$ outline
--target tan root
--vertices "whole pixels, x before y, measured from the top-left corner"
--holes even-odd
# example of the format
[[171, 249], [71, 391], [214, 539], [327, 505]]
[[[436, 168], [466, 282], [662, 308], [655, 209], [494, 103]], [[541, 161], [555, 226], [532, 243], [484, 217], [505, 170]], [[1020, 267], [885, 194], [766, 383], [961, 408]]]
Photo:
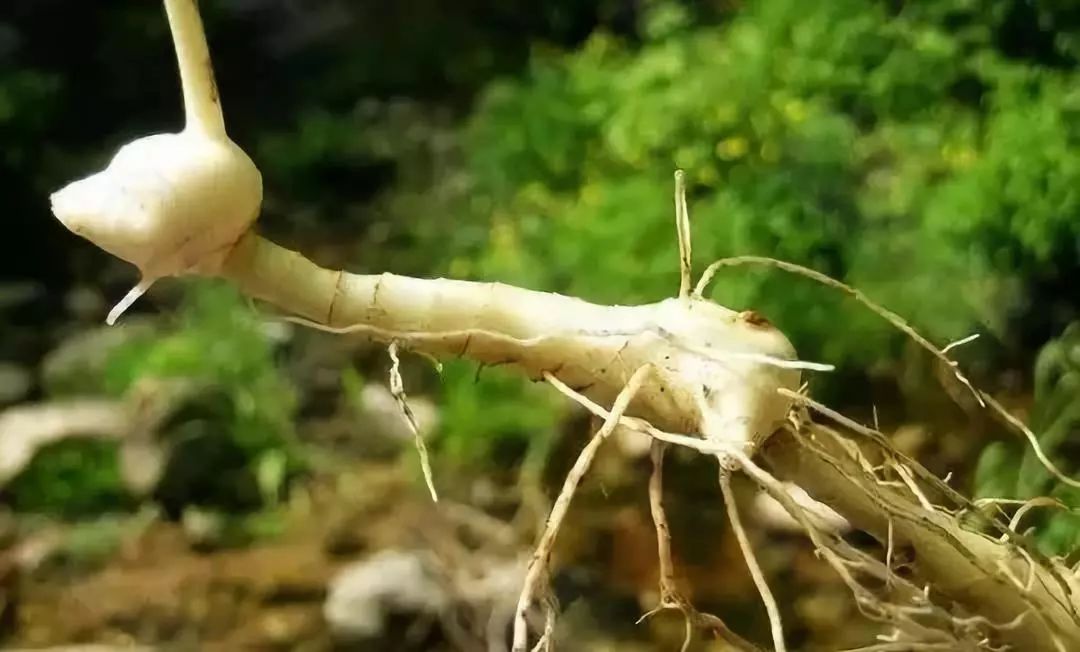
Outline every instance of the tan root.
[[388, 353], [392, 362], [390, 373], [390, 391], [396, 402], [413, 436], [424, 478], [433, 501], [438, 503], [438, 496], [434, 484], [433, 475], [425, 442], [414, 414], [408, 403], [400, 371], [400, 362], [396, 340], [388, 346]]
[[[785, 508], [852, 592], [863, 614], [888, 624], [891, 631], [867, 651], [911, 649], [1062, 651], [1080, 649], [1080, 587], [1071, 569], [1042, 555], [993, 512], [989, 516], [914, 461], [893, 449], [884, 436], [812, 401], [801, 392], [803, 370], [831, 370], [829, 365], [800, 361], [785, 335], [751, 310], [736, 311], [703, 299], [702, 293], [719, 268], [740, 265], [764, 265], [809, 278], [848, 295], [889, 322], [931, 354], [983, 405], [1025, 436], [1042, 463], [1061, 482], [1080, 488], [1046, 457], [1031, 430], [969, 381], [947, 353], [972, 337], [939, 349], [901, 318], [848, 285], [807, 267], [751, 255], [718, 261], [709, 267], [693, 291], [690, 228], [683, 173], [674, 178], [680, 273], [679, 296], [643, 306], [608, 306], [502, 284], [359, 274], [324, 269], [300, 255], [257, 236], [252, 228], [262, 202], [262, 177], [252, 161], [227, 136], [196, 0], [165, 0], [180, 71], [188, 124], [181, 133], [148, 136], [121, 148], [107, 168], [52, 195], [53, 212], [70, 230], [139, 268], [142, 280], [107, 318], [111, 322], [158, 278], [191, 273], [224, 276], [252, 296], [275, 303], [298, 321], [327, 331], [357, 334], [390, 345], [391, 390], [413, 432], [430, 492], [436, 497], [426, 453], [401, 384], [397, 347], [428, 356], [465, 356], [483, 364], [509, 364], [531, 378], [546, 381], [605, 421], [570, 470], [535, 549], [513, 617], [513, 652], [528, 650], [528, 617], [538, 596], [544, 600], [545, 626], [533, 650], [548, 650], [553, 642], [555, 606], [546, 582], [550, 557], [573, 496], [604, 440], [620, 425], [655, 439], [650, 497], [661, 565], [660, 608], [678, 608], [692, 627], [709, 628], [740, 650], [754, 650], [715, 617], [695, 611], [677, 592], [662, 498], [663, 445], [679, 445], [716, 458], [722, 471], [721, 485], [732, 526], [770, 616], [774, 646], [785, 649], [778, 608], [757, 565], [730, 491], [730, 473], [742, 471]], [[819, 527], [782, 484], [793, 483], [884, 543], [884, 564]], [[845, 427], [846, 435], [808, 420], [810, 408]], [[916, 570], [918, 584], [895, 572], [901, 562]], [[1016, 512], [1014, 526], [1034, 503]], [[763, 456], [772, 474], [753, 461]]]
[[717, 616], [699, 611], [683, 596], [677, 586], [671, 548], [670, 530], [663, 502], [663, 465], [667, 444], [654, 438], [650, 450], [652, 469], [649, 484], [650, 509], [657, 535], [659, 570], [659, 604], [640, 618], [639, 623], [664, 610], [678, 610], [683, 616], [686, 628], [684, 639], [680, 652], [685, 652], [689, 649], [695, 628], [706, 630], [740, 652], [760, 652], [760, 648], [736, 634]]
[[[527, 648], [528, 632], [527, 615], [541, 584], [546, 580], [550, 558], [560, 529], [568, 511], [577, 488], [590, 467], [600, 447], [618, 425], [626, 409], [647, 378], [653, 371], [651, 367], [643, 367], [636, 370], [617, 398], [611, 411], [598, 431], [583, 449], [565, 479], [563, 487], [553, 507], [546, 526], [539, 539], [527, 572], [515, 615], [512, 652], [525, 652]], [[550, 642], [550, 635], [548, 630], [552, 628], [553, 611], [548, 613], [543, 642]], [[548, 382], [559, 383], [553, 375], [549, 375]]]

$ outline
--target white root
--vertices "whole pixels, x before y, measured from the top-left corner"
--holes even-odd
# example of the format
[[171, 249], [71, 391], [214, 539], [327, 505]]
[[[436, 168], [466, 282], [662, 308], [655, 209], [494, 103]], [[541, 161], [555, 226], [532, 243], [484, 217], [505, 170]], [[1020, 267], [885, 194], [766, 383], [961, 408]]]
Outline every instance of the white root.
[[115, 324], [119, 317], [131, 307], [151, 286], [155, 281], [155, 279], [149, 278], [143, 278], [140, 282], [129, 291], [109, 312], [106, 319], [106, 324], [111, 326]]
[[[895, 623], [896, 633], [881, 643], [922, 650], [951, 644], [948, 635], [922, 624], [921, 618], [940, 615], [925, 593], [896, 576], [893, 586], [907, 592], [905, 604], [883, 604], [855, 579], [852, 568], [892, 577], [893, 545], [911, 546], [939, 590], [978, 613], [968, 622], [952, 621], [967, 636], [985, 624], [1018, 649], [1080, 649], [1077, 579], [1013, 540], [1006, 544], [964, 529], [922, 495], [916, 477], [965, 510], [969, 503], [914, 462], [882, 445], [911, 495], [885, 487], [851, 442], [822, 443], [804, 434], [829, 432], [801, 422], [805, 410], [790, 410], [799, 403], [828, 414], [800, 394], [800, 370], [826, 370], [828, 365], [799, 361], [785, 335], [751, 311], [737, 312], [702, 299], [703, 290], [720, 267], [749, 264], [766, 265], [810, 278], [849, 295], [902, 331], [944, 364], [978, 401], [1025, 435], [1045, 467], [1060, 481], [1078, 488], [1043, 453], [1034, 434], [990, 396], [976, 389], [946, 353], [971, 337], [938, 349], [899, 317], [843, 283], [808, 268], [768, 258], [744, 257], [718, 261], [708, 268], [693, 291], [690, 228], [683, 173], [676, 174], [675, 201], [680, 263], [679, 297], [644, 306], [600, 306], [569, 297], [501, 285], [334, 272], [256, 236], [250, 229], [262, 205], [262, 178], [251, 160], [227, 138], [196, 0], [165, 0], [182, 82], [187, 126], [180, 134], [160, 134], [136, 140], [120, 150], [106, 169], [53, 194], [53, 212], [70, 230], [139, 268], [143, 280], [109, 314], [112, 322], [157, 278], [188, 273], [219, 275], [232, 280], [249, 295], [269, 301], [325, 330], [360, 333], [391, 345], [391, 385], [415, 431], [401, 382], [396, 349], [399, 344], [425, 356], [463, 355], [487, 364], [513, 364], [534, 379], [542, 378], [605, 420], [567, 477], [539, 544], [514, 617], [514, 651], [525, 652], [528, 636], [525, 616], [543, 585], [552, 548], [575, 491], [603, 440], [620, 424], [646, 433], [658, 441], [685, 446], [717, 458], [724, 469], [740, 469], [786, 508], [854, 594], [863, 613]], [[751, 460], [764, 445], [771, 465], [869, 531], [888, 530], [887, 565], [874, 565], [818, 529], [777, 480]], [[676, 604], [693, 624], [719, 632], [726, 640], [738, 640], [717, 618], [694, 611], [675, 592], [668, 545], [662, 535], [661, 472], [657, 466], [653, 509], [663, 570], [661, 603]], [[722, 488], [748, 564], [754, 564], [724, 476]], [[550, 649], [555, 606], [545, 598], [546, 624], [536, 649]], [[763, 589], [778, 649], [783, 647], [777, 609]], [[436, 497], [422, 442], [417, 442], [427, 481]], [[857, 425], [853, 429], [881, 444], [881, 434]], [[807, 457], [791, 459], [794, 449]]]
[[[658, 606], [638, 618], [639, 624], [663, 610], [676, 609], [682, 613], [686, 627], [683, 644], [680, 652], [687, 652], [692, 641], [692, 632], [694, 627], [709, 631], [739, 652], [762, 652], [760, 648], [746, 640], [731, 630], [722, 619], [712, 614], [698, 611], [679, 591], [676, 583], [671, 551], [670, 531], [663, 503], [663, 466], [664, 452], [668, 443], [655, 437], [649, 450], [653, 466], [649, 484], [650, 509], [656, 531], [658, 547], [660, 601]], [[595, 415], [606, 419], [610, 418], [610, 413], [553, 377], [548, 380], [560, 393], [583, 406]], [[620, 425], [645, 432], [640, 422], [624, 416]]]
[[356, 275], [322, 269], [301, 256], [251, 234], [238, 242], [221, 272], [249, 294], [287, 307], [301, 320], [326, 330], [364, 335], [382, 342], [397, 341], [411, 350], [441, 356], [465, 356], [486, 364], [513, 364], [535, 380], [549, 373], [607, 405], [619, 394], [632, 370], [651, 364], [656, 370], [630, 407], [628, 412], [674, 432], [700, 432], [754, 449], [784, 422], [792, 401], [775, 390], [799, 387], [800, 375], [793, 348], [777, 329], [748, 314], [738, 313], [706, 301], [673, 299], [641, 306], [601, 306], [569, 297], [492, 283], [416, 279], [389, 274]]
[[[699, 451], [715, 455], [721, 460], [720, 483], [728, 515], [749, 569], [767, 610], [774, 644], [777, 652], [786, 650], [778, 607], [760, 569], [741, 523], [731, 490], [728, 472], [724, 460], [735, 459], [741, 468], [753, 473], [748, 467], [770, 477], [750, 462], [743, 452], [722, 442], [716, 443], [659, 431], [646, 423], [628, 419], [624, 425], [646, 432], [660, 442], [681, 444]], [[792, 516], [807, 528], [808, 534], [814, 539], [816, 531], [814, 527], [782, 488], [778, 491], [784, 498], [775, 495], [777, 483], [766, 487], [784, 507], [794, 506]], [[569, 388], [553, 383], [565, 394], [599, 416], [609, 420], [614, 414], [614, 410], [610, 413]], [[827, 558], [833, 556], [827, 549], [822, 548]], [[849, 577], [844, 570], [841, 575]], [[691, 612], [683, 611], [689, 616]], [[839, 569], [838, 563], [833, 565]]]
[[[615, 401], [610, 414], [597, 432], [582, 450], [566, 477], [561, 491], [551, 511], [546, 526], [539, 539], [528, 569], [515, 614], [512, 651], [525, 652], [527, 648], [528, 631], [527, 616], [540, 585], [547, 578], [549, 560], [557, 537], [578, 486], [590, 467], [600, 447], [618, 425], [629, 404], [646, 380], [654, 371], [651, 367], [645, 366], [636, 370]], [[549, 374], [548, 379], [550, 383], [554, 377]]]
[[196, 0], [165, 0], [165, 6], [172, 31], [182, 86], [187, 126], [204, 132], [215, 137], [223, 137], [225, 133], [223, 116], [220, 104], [208, 47]]
[[772, 639], [776, 652], [786, 652], [786, 644], [784, 639], [783, 628], [779, 608], [753, 551], [753, 547], [742, 525], [735, 499], [730, 482], [730, 475], [726, 469], [720, 468], [719, 481], [725, 506], [732, 528], [738, 542], [749, 571], [768, 614]]
[[413, 435], [414, 443], [418, 453], [423, 475], [433, 502], [439, 501], [433, 478], [433, 474], [426, 445], [413, 412], [408, 403], [400, 371], [400, 360], [398, 354], [398, 345], [395, 340], [388, 347], [388, 353], [391, 359], [392, 363], [389, 375], [390, 383], [390, 392], [396, 401], [407, 424]]
[[820, 272], [800, 265], [767, 257], [751, 256], [739, 256], [715, 261], [706, 270], [695, 289], [693, 296], [700, 298], [717, 271], [724, 267], [747, 265], [759, 265], [771, 267], [807, 278], [848, 295], [867, 308], [887, 321], [952, 370], [956, 379], [968, 389], [981, 406], [990, 408], [993, 413], [1022, 434], [1027, 440], [1043, 467], [1058, 480], [1071, 487], [1080, 488], [1080, 482], [1064, 474], [1046, 455], [1033, 432], [989, 394], [975, 387], [969, 379], [959, 370], [957, 362], [950, 359], [946, 354], [948, 350], [976, 339], [977, 335], [972, 335], [952, 343], [940, 350], [897, 314], [872, 301], [860, 291]]
[[[984, 617], [989, 627], [997, 631], [997, 638], [1023, 650], [1050, 650], [1080, 646], [1080, 626], [1076, 611], [1080, 587], [1066, 568], [1031, 551], [1017, 552], [1021, 541], [1007, 544], [964, 527], [955, 517], [937, 510], [929, 512], [903, 493], [882, 486], [841, 446], [840, 434], [813, 423], [777, 434], [764, 448], [764, 457], [778, 475], [803, 487], [812, 495], [826, 501], [855, 525], [884, 541], [890, 519], [893, 523], [894, 545], [913, 551], [916, 571], [932, 582], [944, 604], [962, 605], [968, 612]], [[996, 561], [1007, 561], [1011, 568], [1034, 570], [1036, 581], [1030, 592], [1020, 591], [1002, 572]], [[1026, 558], [1037, 559], [1035, 568]], [[1029, 617], [1018, 620], [1023, 613]]]
[[653, 439], [650, 448], [650, 456], [652, 467], [648, 488], [651, 515], [656, 533], [659, 569], [659, 586], [660, 594], [658, 606], [641, 617], [639, 623], [664, 609], [679, 609], [683, 615], [685, 626], [684, 641], [679, 652], [686, 652], [691, 644], [693, 632], [693, 624], [686, 600], [681, 595], [677, 588], [671, 548], [670, 528], [663, 504], [663, 467], [667, 444]]
[[711, 264], [703, 274], [694, 292], [694, 296], [701, 297], [713, 277], [720, 268], [747, 265], [755, 265], [772, 267], [790, 273], [807, 278], [848, 295], [873, 312], [883, 318], [953, 370], [955, 377], [966, 386], [978, 401], [983, 405], [983, 397], [966, 376], [957, 369], [957, 364], [919, 333], [897, 314], [872, 301], [859, 290], [820, 272], [804, 266], [768, 257], [752, 256], [738, 256], [718, 260]]
[[1039, 507], [1051, 507], [1059, 509], [1068, 510], [1068, 506], [1056, 499], [1048, 497], [1038, 497], [1023, 501], [1018, 501], [1022, 503], [1013, 516], [1009, 523], [1009, 529], [1018, 532], [1023, 517], [1032, 509]]
[[125, 297], [108, 316], [113, 322], [155, 278], [194, 273], [216, 274], [231, 249], [259, 215], [262, 198], [262, 177], [251, 159], [226, 135], [205, 36], [195, 0], [164, 0], [180, 71], [186, 112], [186, 128], [178, 133], [161, 133], [137, 139], [120, 148], [104, 170], [71, 183], [51, 195], [52, 211], [68, 229], [137, 267], [144, 281]]
[[1037, 437], [1030, 428], [1006, 409], [995, 399], [984, 392], [980, 392], [985, 403], [1007, 423], [1022, 434], [1031, 446], [1038, 460], [1048, 472], [1061, 482], [1071, 487], [1080, 488], [1080, 482], [1066, 475], [1052, 462], [1042, 449]]
[[678, 295], [680, 299], [687, 299], [690, 295], [692, 280], [692, 240], [690, 228], [689, 213], [686, 200], [685, 173], [678, 169], [675, 173], [675, 204], [676, 226], [679, 249], [680, 273], [680, 286]]
[[980, 334], [976, 333], [951, 342], [941, 349], [942, 353], [946, 354], [953, 349], [967, 344], [976, 340], [980, 337]]

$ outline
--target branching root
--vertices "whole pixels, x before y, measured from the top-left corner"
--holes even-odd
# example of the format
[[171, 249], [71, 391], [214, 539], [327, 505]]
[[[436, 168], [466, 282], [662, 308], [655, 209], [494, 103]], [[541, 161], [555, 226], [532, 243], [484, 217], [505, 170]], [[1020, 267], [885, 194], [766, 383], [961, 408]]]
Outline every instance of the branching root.
[[393, 340], [388, 347], [388, 353], [392, 362], [389, 374], [390, 392], [395, 399], [407, 424], [413, 435], [423, 474], [433, 502], [438, 502], [438, 496], [435, 488], [432, 471], [426, 444], [421, 434], [414, 414], [408, 403], [400, 370], [400, 361], [397, 342]]
[[1064, 474], [1049, 458], [1042, 449], [1035, 434], [988, 393], [975, 387], [969, 379], [959, 370], [957, 362], [948, 357], [947, 351], [955, 347], [973, 341], [973, 335], [950, 344], [943, 349], [937, 347], [917, 331], [900, 316], [866, 297], [861, 291], [818, 271], [796, 264], [767, 257], [751, 256], [739, 256], [717, 260], [708, 267], [695, 288], [693, 296], [699, 299], [720, 268], [747, 265], [768, 266], [807, 278], [848, 295], [864, 306], [890, 323], [951, 370], [956, 379], [968, 389], [981, 406], [989, 408], [992, 413], [1023, 435], [1046, 470], [1062, 483], [1075, 488], [1080, 488], [1080, 482]]
[[[547, 578], [548, 566], [554, 545], [577, 488], [589, 469], [601, 445], [614, 431], [628, 406], [653, 369], [649, 365], [637, 369], [617, 397], [610, 413], [606, 417], [602, 426], [582, 450], [566, 477], [561, 491], [551, 511], [546, 526], [539, 539], [528, 569], [515, 614], [512, 651], [517, 652], [526, 652], [528, 643], [527, 615], [541, 586]], [[558, 382], [554, 375], [546, 374], [548, 382]], [[549, 612], [547, 630], [553, 627], [550, 623], [553, 612]], [[542, 640], [550, 640], [550, 636], [546, 630]]]

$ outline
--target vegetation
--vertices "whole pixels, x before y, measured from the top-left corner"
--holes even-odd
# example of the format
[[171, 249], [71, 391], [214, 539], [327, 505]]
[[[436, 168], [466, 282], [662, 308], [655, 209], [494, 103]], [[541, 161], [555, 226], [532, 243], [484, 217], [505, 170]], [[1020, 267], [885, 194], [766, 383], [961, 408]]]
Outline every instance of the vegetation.
[[[537, 55], [523, 81], [498, 82], [487, 91], [469, 127], [466, 153], [485, 221], [491, 215], [491, 236], [474, 263], [468, 246], [458, 269], [611, 301], [646, 301], [665, 295], [673, 284], [667, 192], [671, 167], [685, 168], [693, 184], [695, 236], [700, 260], [751, 252], [803, 263], [854, 283], [946, 342], [978, 329], [1011, 339], [1049, 325], [1009, 322], [1042, 284], [1067, 277], [1075, 264], [1073, 245], [1079, 237], [1077, 182], [1075, 75], [1003, 55], [991, 38], [993, 23], [970, 3], [955, 3], [950, 13], [906, 7], [895, 14], [875, 2], [783, 1], [751, 4], [728, 22], [711, 26], [693, 25], [679, 3], [655, 3], [643, 22], [639, 44], [600, 31], [575, 53]], [[726, 303], [760, 308], [793, 334], [802, 355], [862, 366], [895, 356], [895, 340], [884, 327], [813, 288], [782, 279], [738, 272], [720, 280], [714, 293]]]
[[77, 518], [131, 509], [137, 503], [124, 484], [119, 467], [117, 442], [78, 439], [58, 442], [39, 451], [30, 463], [5, 490], [12, 508], [22, 512], [45, 514], [67, 518]]
[[[156, 500], [177, 517], [185, 507], [198, 505], [229, 511], [242, 511], [275, 505], [290, 480], [305, 468], [304, 456], [294, 438], [295, 392], [276, 365], [275, 338], [265, 320], [231, 289], [219, 284], [201, 282], [189, 284], [182, 304], [171, 325], [154, 331], [139, 330], [125, 344], [114, 343], [97, 375], [81, 387], [59, 384], [64, 394], [110, 394], [122, 400], [141, 384], [157, 381], [179, 381], [188, 387], [154, 437], [167, 452], [169, 461], [154, 493]], [[45, 447], [7, 490], [15, 509], [79, 517], [136, 506], [118, 468], [119, 442], [72, 440]]]
[[[464, 12], [421, 1], [414, 9], [426, 17], [388, 16], [386, 25], [408, 24], [409, 39], [399, 42], [350, 6], [335, 38], [308, 48], [318, 20], [255, 43], [230, 3], [203, 3], [223, 61], [250, 45], [282, 71], [272, 97], [252, 85], [250, 70], [226, 67], [220, 77], [236, 138], [266, 172], [267, 200], [260, 226], [321, 261], [357, 270], [501, 281], [608, 303], [648, 303], [671, 295], [678, 283], [671, 229], [670, 171], [681, 167], [689, 175], [696, 261], [753, 253], [800, 263], [857, 286], [943, 344], [976, 332], [984, 336], [965, 363], [988, 386], [1042, 353], [1010, 390], [1033, 386], [1032, 426], [1045, 450], [1069, 473], [1079, 427], [1080, 329], [1072, 281], [1080, 270], [1080, 92], [1080, 13], [1069, 2], [958, 0], [923, 4], [845, 0], [773, 0], [736, 4], [647, 0], [640, 3], [479, 3], [495, 19], [473, 23]], [[38, 388], [45, 397], [91, 392], [126, 398], [153, 381], [179, 381], [191, 388], [158, 433], [171, 458], [152, 498], [212, 546], [277, 533], [284, 525], [274, 507], [307, 462], [293, 435], [301, 414], [296, 391], [277, 362], [279, 338], [273, 327], [226, 287], [190, 283], [178, 318], [157, 316], [158, 329], [137, 334], [111, 351], [101, 371]], [[94, 84], [106, 120], [127, 113], [165, 73], [136, 72], [116, 82], [92, 61], [119, 59], [109, 41], [131, 50], [163, 35], [157, 6], [98, 11], [112, 38], [65, 76], [44, 63], [0, 70], [0, 131], [12, 144], [0, 161], [0, 184], [15, 214], [34, 214], [34, 200], [100, 155], [68, 108]], [[813, 392], [838, 408], [869, 405], [866, 377], [901, 386], [913, 371], [901, 338], [875, 316], [805, 281], [743, 269], [723, 272], [708, 292], [722, 305], [759, 310], [791, 337], [802, 358], [839, 365]], [[500, 470], [547, 454], [563, 413], [552, 392], [507, 373], [493, 357], [489, 369], [451, 361], [428, 387], [410, 385], [410, 393], [438, 388], [441, 429], [432, 449], [454, 461]], [[135, 508], [140, 502], [125, 489], [117, 443], [69, 440], [46, 448], [6, 490], [4, 498], [14, 509], [73, 518]], [[1054, 480], [1020, 441], [990, 443], [975, 468], [975, 494], [1039, 507], [1021, 520], [1048, 555], [1074, 555], [1080, 544], [1080, 492]], [[123, 278], [83, 249], [74, 256], [53, 255], [46, 284], [57, 287]], [[165, 101], [130, 123], [111, 125], [116, 143], [161, 122]], [[344, 401], [359, 400], [361, 383], [349, 360], [342, 377]], [[896, 535], [916, 547], [937, 535], [900, 523]], [[110, 533], [90, 537], [90, 550], [109, 550]], [[48, 305], [49, 318], [63, 325], [70, 308]], [[57, 123], [63, 146], [41, 142]], [[541, 26], [505, 31], [509, 18]], [[970, 549], [998, 552], [974, 534]], [[221, 210], [199, 216], [220, 226]]]
[[[1033, 24], [1065, 25], [1066, 15], [1037, 4], [1034, 17], [1019, 6], [963, 1], [896, 7], [883, 3], [779, 0], [752, 4], [732, 14], [710, 14], [676, 2], [650, 2], [633, 36], [599, 29], [577, 50], [538, 48], [524, 74], [491, 83], [458, 136], [457, 154], [431, 153], [421, 180], [407, 172], [387, 207], [372, 265], [429, 274], [432, 258], [442, 261], [437, 271], [458, 278], [496, 279], [606, 302], [645, 302], [666, 296], [676, 284], [670, 229], [670, 169], [687, 169], [691, 185], [697, 260], [754, 252], [802, 263], [853, 283], [943, 343], [977, 331], [984, 336], [971, 364], [984, 375], [1006, 368], [1061, 329], [1077, 308], [1063, 287], [1077, 271], [1075, 244], [1080, 238], [1076, 112], [1080, 107], [1068, 30], [1042, 36], [1052, 45], [1028, 50], [1010, 42], [1012, 32]], [[897, 377], [902, 341], [880, 320], [809, 283], [743, 269], [720, 275], [711, 294], [727, 306], [755, 306], [791, 336], [803, 357], [837, 364], [849, 371]], [[447, 378], [447, 393], [526, 408], [521, 387], [489, 395], [464, 375]], [[835, 375], [843, 385], [818, 389], [849, 401], [861, 400], [847, 373]], [[389, 149], [417, 168], [416, 148], [400, 143]], [[445, 427], [465, 431], [476, 426], [450, 414]], [[478, 435], [473, 444], [482, 452], [489, 440]]]
[[[779, 0], [728, 10], [666, 0], [654, 0], [635, 16], [604, 3], [571, 11], [560, 5], [544, 6], [531, 57], [523, 49], [508, 58], [495, 29], [468, 40], [469, 56], [421, 60], [393, 56], [394, 67], [368, 66], [371, 38], [321, 42], [297, 50], [296, 65], [326, 60], [324, 77], [292, 79], [288, 68], [272, 83], [292, 100], [255, 113], [239, 76], [224, 68], [235, 124], [267, 174], [269, 225], [356, 235], [363, 268], [500, 280], [612, 302], [651, 301], [668, 294], [675, 283], [669, 234], [671, 167], [686, 168], [691, 183], [697, 260], [755, 252], [806, 264], [856, 284], [943, 342], [977, 331], [994, 338], [975, 355], [984, 371], [1006, 367], [1060, 330], [1076, 310], [1064, 289], [1077, 270], [1074, 244], [1080, 239], [1077, 144], [1076, 41], [1069, 36], [1076, 12], [1057, 4], [958, 0], [930, 5]], [[741, 269], [720, 275], [711, 295], [729, 306], [755, 306], [791, 335], [802, 355], [859, 370], [894, 370], [900, 354], [898, 339], [877, 320], [807, 283]], [[442, 376], [443, 432], [439, 449], [459, 459], [485, 460], [506, 443], [513, 449], [552, 429], [555, 416], [532, 388], [491, 368], [480, 374], [450, 365]], [[60, 122], [66, 89], [54, 74], [30, 68], [3, 78], [13, 133], [34, 133], [31, 122], [50, 112], [18, 110], [19, 106], [49, 106]], [[231, 328], [224, 317], [218, 333], [171, 334], [139, 365], [117, 362], [110, 373], [110, 391], [122, 391], [138, 374], [208, 372], [186, 355]], [[286, 428], [290, 402], [259, 398], [259, 416], [226, 415], [246, 456], [256, 459]], [[147, 6], [111, 23], [131, 42], [138, 26], [163, 30], [156, 8]], [[246, 41], [235, 16], [210, 4], [207, 22], [223, 40]], [[248, 381], [237, 369], [273, 368], [248, 358], [208, 374], [235, 388]], [[454, 125], [463, 99], [480, 87], [479, 101], [460, 128]], [[245, 398], [278, 396], [271, 370]], [[348, 98], [349, 84], [375, 88], [376, 96], [357, 104]], [[423, 85], [413, 104], [378, 99]], [[343, 176], [364, 182], [362, 197], [333, 182]], [[458, 31], [447, 28], [424, 38], [453, 41]], [[129, 362], [144, 358], [144, 343], [125, 354]], [[110, 88], [102, 100], [116, 104], [124, 89]], [[437, 78], [450, 82], [437, 90], [427, 82]], [[506, 418], [482, 410], [497, 404]], [[374, 192], [376, 212], [364, 209]]]
[[[1036, 535], [1046, 554], [1066, 556], [1080, 548], [1080, 492], [1055, 480], [1046, 472], [1031, 452], [1017, 442], [996, 442], [987, 447], [980, 458], [975, 477], [976, 497], [1009, 499], [1027, 501], [1041, 497], [1051, 497], [1057, 502], [1041, 505], [1049, 510], [1039, 518], [1032, 518], [1027, 524], [1036, 526]], [[1031, 427], [1039, 436], [1039, 441], [1044, 450], [1064, 468], [1074, 473], [1077, 468], [1075, 450], [1080, 422], [1080, 403], [1078, 399], [1080, 387], [1080, 323], [1073, 323], [1060, 337], [1044, 346], [1036, 361], [1034, 406], [1031, 417]]]

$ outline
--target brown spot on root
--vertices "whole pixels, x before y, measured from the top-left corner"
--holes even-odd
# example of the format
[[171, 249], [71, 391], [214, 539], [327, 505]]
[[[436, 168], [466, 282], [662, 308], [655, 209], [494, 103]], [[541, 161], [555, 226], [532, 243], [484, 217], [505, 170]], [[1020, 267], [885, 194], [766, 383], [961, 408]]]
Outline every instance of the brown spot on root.
[[752, 326], [764, 329], [774, 328], [769, 320], [763, 315], [753, 310], [746, 310], [738, 313], [737, 318], [742, 321]]

